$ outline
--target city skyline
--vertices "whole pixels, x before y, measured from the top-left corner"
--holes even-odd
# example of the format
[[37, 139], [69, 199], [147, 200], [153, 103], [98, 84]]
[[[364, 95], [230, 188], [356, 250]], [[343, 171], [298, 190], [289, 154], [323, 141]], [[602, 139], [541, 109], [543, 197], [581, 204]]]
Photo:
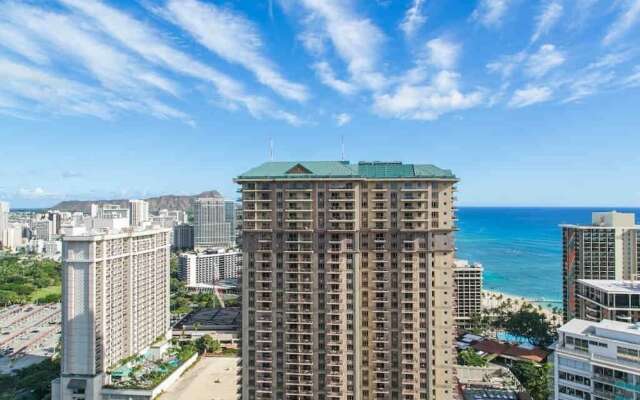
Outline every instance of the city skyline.
[[[346, 159], [427, 162], [455, 171], [460, 180], [459, 205], [566, 206], [635, 206], [640, 200], [640, 189], [629, 187], [628, 179], [640, 173], [637, 151], [640, 135], [632, 134], [640, 119], [634, 110], [640, 99], [640, 55], [635, 44], [639, 39], [640, 0], [611, 2], [584, 0], [571, 3], [558, 0], [528, 2], [485, 0], [452, 4], [419, 0], [363, 2], [313, 1], [222, 2], [218, 1], [148, 2], [53, 0], [41, 3], [1, 1], [0, 30], [0, 108], [1, 138], [0, 198], [17, 207], [48, 207], [63, 199], [143, 198], [161, 194], [193, 194], [217, 188], [227, 199], [237, 197], [232, 178], [253, 165], [269, 160], [271, 140], [275, 160], [339, 160], [344, 146]], [[593, 190], [601, 182], [606, 182], [608, 190]]]

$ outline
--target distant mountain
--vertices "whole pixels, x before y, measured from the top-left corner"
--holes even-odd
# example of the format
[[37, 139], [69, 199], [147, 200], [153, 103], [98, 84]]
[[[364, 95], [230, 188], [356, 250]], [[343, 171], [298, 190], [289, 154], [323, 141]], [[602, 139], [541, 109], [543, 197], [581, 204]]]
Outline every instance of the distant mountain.
[[[213, 190], [194, 195], [167, 195], [145, 199], [149, 204], [149, 208], [152, 213], [162, 209], [187, 211], [191, 209], [195, 199], [203, 197], [222, 197], [219, 192]], [[124, 207], [128, 205], [128, 199], [114, 199], [112, 200], [67, 201], [63, 201], [50, 208], [56, 210], [74, 212], [80, 212], [89, 213], [91, 204], [118, 204]]]

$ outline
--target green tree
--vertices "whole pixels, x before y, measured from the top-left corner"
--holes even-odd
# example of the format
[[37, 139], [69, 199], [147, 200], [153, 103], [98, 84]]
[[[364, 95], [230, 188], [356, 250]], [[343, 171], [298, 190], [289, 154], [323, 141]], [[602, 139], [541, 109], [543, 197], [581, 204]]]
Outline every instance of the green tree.
[[551, 387], [551, 364], [546, 363], [541, 365], [536, 364], [530, 361], [516, 362], [511, 368], [511, 370], [534, 400], [547, 400], [551, 394], [550, 385]]
[[195, 341], [195, 345], [199, 353], [206, 353], [204, 352], [211, 353], [218, 352], [221, 347], [219, 342], [209, 335], [203, 335]]
[[469, 366], [482, 367], [487, 366], [488, 360], [481, 355], [477, 354], [475, 350], [471, 348], [468, 348], [463, 350], [458, 353], [458, 361], [460, 365], [465, 365]]
[[520, 336], [528, 339], [530, 343], [539, 346], [548, 346], [554, 341], [555, 335], [555, 329], [543, 313], [538, 311], [534, 308], [523, 307], [516, 312], [511, 313], [504, 323], [504, 329], [514, 335]]

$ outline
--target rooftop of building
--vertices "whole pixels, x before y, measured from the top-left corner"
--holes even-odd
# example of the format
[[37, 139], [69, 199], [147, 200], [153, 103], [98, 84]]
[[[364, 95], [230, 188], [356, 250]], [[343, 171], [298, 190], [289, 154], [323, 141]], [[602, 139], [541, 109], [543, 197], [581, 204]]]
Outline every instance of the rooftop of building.
[[633, 281], [603, 280], [579, 279], [578, 282], [584, 284], [611, 294], [640, 294], [640, 281]]
[[242, 317], [240, 307], [228, 307], [226, 308], [213, 308], [197, 310], [190, 313], [177, 323], [174, 329], [183, 330], [181, 329], [189, 330], [193, 329], [198, 330], [238, 330], [240, 326]]
[[459, 384], [469, 388], [486, 388], [512, 390], [521, 390], [522, 386], [518, 380], [508, 368], [498, 365], [489, 363], [487, 366], [483, 367], [468, 366], [456, 365], [456, 374]]
[[614, 211], [602, 212], [592, 212], [592, 224], [561, 224], [560, 227], [581, 228], [585, 229], [604, 228], [613, 228], [617, 227], [622, 228], [636, 228], [640, 229], [640, 225], [636, 225], [634, 213], [620, 212], [613, 210]]
[[487, 389], [462, 389], [463, 400], [521, 400], [530, 399], [530, 396], [523, 392], [519, 393], [511, 390]]
[[285, 180], [294, 179], [342, 178], [347, 179], [400, 179], [423, 178], [455, 180], [456, 176], [451, 171], [428, 164], [405, 164], [401, 162], [382, 162], [378, 161], [368, 162], [363, 161], [353, 164], [346, 161], [288, 161], [286, 162], [266, 162], [242, 174], [236, 178], [237, 181], [257, 179], [281, 179]]
[[640, 325], [605, 319], [599, 322], [589, 321], [575, 318], [568, 322], [559, 329], [560, 332], [578, 335], [583, 335], [631, 343], [640, 345]]
[[454, 261], [454, 267], [457, 268], [464, 268], [477, 269], [482, 270], [483, 268], [482, 264], [475, 262], [470, 262], [469, 260], [457, 259], [455, 260]]
[[498, 357], [505, 357], [531, 361], [539, 363], [544, 361], [549, 356], [550, 352], [542, 348], [537, 347], [513, 344], [491, 339], [483, 339], [471, 345], [475, 350]]

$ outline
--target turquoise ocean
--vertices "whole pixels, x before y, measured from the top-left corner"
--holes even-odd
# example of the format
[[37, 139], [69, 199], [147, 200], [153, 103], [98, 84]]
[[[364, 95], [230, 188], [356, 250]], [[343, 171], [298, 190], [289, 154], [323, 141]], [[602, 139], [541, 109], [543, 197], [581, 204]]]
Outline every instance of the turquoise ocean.
[[456, 240], [457, 258], [478, 262], [484, 265], [484, 288], [539, 301], [543, 304], [561, 305], [562, 293], [562, 240], [560, 223], [587, 224], [591, 222], [591, 213], [595, 211], [609, 211], [613, 209], [623, 212], [634, 212], [640, 220], [640, 209], [618, 208], [514, 208], [492, 207], [460, 207], [458, 211], [458, 230]]

